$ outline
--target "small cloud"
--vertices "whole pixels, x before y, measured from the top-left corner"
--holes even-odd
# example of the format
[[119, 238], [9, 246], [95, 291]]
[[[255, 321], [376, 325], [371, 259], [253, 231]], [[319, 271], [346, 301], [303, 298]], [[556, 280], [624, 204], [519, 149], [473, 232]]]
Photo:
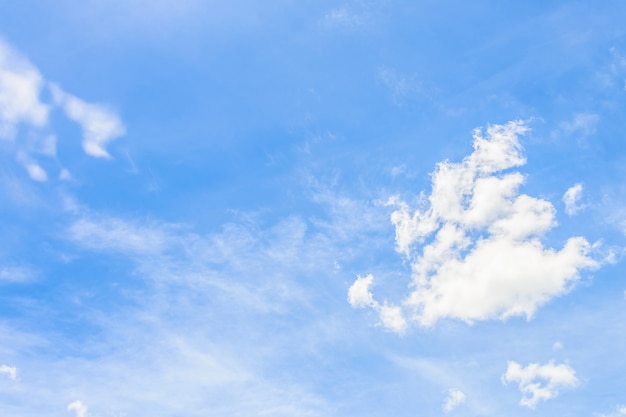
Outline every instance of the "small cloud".
[[407, 323], [403, 315], [402, 310], [399, 306], [391, 306], [386, 304], [378, 307], [381, 324], [386, 328], [396, 333], [401, 334], [405, 332], [407, 328]]
[[397, 306], [393, 306], [385, 304], [381, 305], [373, 299], [370, 289], [374, 279], [373, 275], [369, 274], [365, 276], [357, 276], [357, 278], [348, 291], [348, 301], [353, 308], [362, 308], [369, 307], [377, 311], [379, 315], [380, 323], [387, 329], [400, 334], [404, 332], [407, 327], [407, 323], [402, 313], [402, 309]]
[[87, 408], [80, 400], [78, 400], [71, 403], [67, 406], [67, 410], [70, 411], [74, 411], [76, 416], [77, 417], [86, 417], [88, 409]]
[[455, 388], [448, 389], [448, 395], [444, 401], [443, 410], [446, 412], [451, 412], [465, 401], [466, 397], [464, 393], [460, 390]]
[[64, 168], [60, 171], [59, 175], [59, 179], [62, 180], [67, 181], [72, 179], [72, 176], [68, 169]]
[[48, 179], [47, 174], [43, 169], [42, 167], [35, 163], [26, 163], [25, 167], [31, 179], [35, 181], [42, 182], [46, 182]]
[[584, 208], [584, 206], [580, 205], [579, 202], [582, 197], [583, 188], [582, 184], [578, 183], [568, 189], [564, 194], [562, 199], [565, 205], [565, 210], [568, 215], [573, 216]]
[[351, 286], [348, 291], [348, 301], [352, 307], [357, 308], [361, 308], [366, 307], [373, 306], [375, 302], [374, 302], [372, 294], [370, 291], [370, 287], [373, 281], [373, 276], [369, 274], [363, 277], [358, 275], [355, 282]]
[[584, 138], [595, 134], [600, 117], [596, 114], [592, 113], [576, 113], [571, 120], [561, 123], [557, 132], [556, 135], [561, 135], [563, 134], [568, 136], [577, 135]]
[[0, 39], [0, 139], [14, 139], [18, 124], [25, 124], [37, 127], [43, 127], [48, 122], [49, 106], [40, 101], [40, 94], [44, 81], [37, 69], [33, 66], [7, 43]]
[[519, 383], [519, 390], [523, 395], [519, 405], [534, 409], [539, 401], [545, 401], [557, 397], [560, 389], [567, 388], [573, 388], [577, 386], [579, 381], [574, 370], [569, 366], [565, 364], [555, 365], [553, 361], [543, 365], [532, 363], [524, 367], [513, 361], [509, 361], [506, 372], [502, 377], [502, 382], [507, 385], [510, 381]]
[[50, 88], [56, 104], [62, 107], [68, 117], [82, 126], [83, 134], [83, 148], [86, 154], [94, 157], [105, 158], [110, 158], [110, 154], [105, 149], [106, 145], [111, 141], [125, 134], [125, 127], [115, 112], [102, 105], [88, 103], [64, 91], [58, 86], [51, 83]]
[[552, 350], [555, 351], [563, 349], [563, 345], [560, 341], [555, 341], [552, 347]]
[[0, 366], [0, 374], [2, 374], [6, 375], [12, 380], [16, 380], [17, 376], [17, 371], [16, 367], [11, 367], [4, 364]]

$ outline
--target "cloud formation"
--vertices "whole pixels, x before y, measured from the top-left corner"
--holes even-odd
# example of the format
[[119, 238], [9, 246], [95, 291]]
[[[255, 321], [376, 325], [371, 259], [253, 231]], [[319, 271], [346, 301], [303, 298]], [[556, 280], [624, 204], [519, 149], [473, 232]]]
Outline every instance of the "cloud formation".
[[48, 120], [49, 106], [41, 102], [39, 98], [40, 91], [44, 84], [41, 74], [32, 65], [5, 42], [0, 38], [0, 139], [14, 139], [19, 124], [23, 123], [40, 127], [44, 126]]
[[460, 405], [465, 401], [466, 397], [464, 393], [460, 390], [455, 388], [448, 389], [448, 395], [444, 402], [443, 408], [445, 412], [450, 412]]
[[4, 364], [0, 366], [0, 374], [2, 374], [6, 375], [12, 380], [16, 380], [17, 376], [17, 371], [16, 367], [11, 367]]
[[568, 189], [563, 196], [563, 201], [565, 205], [565, 210], [567, 214], [571, 216], [576, 214], [583, 209], [583, 206], [579, 204], [580, 200], [582, 197], [583, 188], [582, 184], [578, 183]]
[[[107, 144], [125, 133], [124, 125], [117, 114], [106, 106], [89, 103], [64, 91], [58, 86], [46, 80], [30, 62], [6, 42], [0, 39], [0, 140], [11, 143], [8, 147], [32, 180], [40, 182], [48, 181], [49, 176], [38, 159], [45, 157], [57, 159], [56, 149], [57, 137], [50, 132], [49, 117], [50, 111], [58, 106], [64, 111], [67, 117], [80, 125], [83, 132], [83, 148], [85, 153], [93, 157], [106, 158], [110, 156], [106, 149]], [[54, 103], [46, 103], [41, 96], [46, 89], [51, 91]], [[69, 171], [61, 166], [58, 176], [61, 180], [67, 178]]]
[[557, 397], [560, 389], [565, 388], [572, 388], [577, 386], [578, 382], [575, 371], [569, 366], [565, 364], [555, 365], [553, 361], [543, 365], [532, 363], [524, 367], [513, 361], [509, 361], [506, 372], [502, 377], [502, 383], [507, 384], [510, 382], [515, 382], [519, 384], [519, 390], [523, 395], [519, 404], [534, 409], [539, 401], [545, 401]]
[[[395, 196], [388, 203], [396, 208], [391, 215], [391, 221], [395, 227], [396, 250], [412, 264], [412, 291], [402, 303], [402, 308], [409, 311], [413, 320], [423, 326], [430, 326], [443, 318], [459, 319], [470, 323], [477, 320], [500, 319], [516, 316], [532, 317], [538, 307], [569, 290], [582, 270], [600, 267], [599, 263], [590, 256], [591, 245], [582, 237], [572, 237], [558, 250], [544, 246], [541, 237], [555, 225], [555, 209], [550, 202], [519, 192], [525, 178], [521, 173], [510, 170], [526, 163], [518, 137], [529, 130], [522, 121], [490, 126], [484, 132], [478, 128], [474, 133], [474, 151], [458, 163], [440, 161], [432, 175], [432, 190], [430, 195], [423, 198], [419, 208], [413, 209]], [[372, 295], [371, 307], [379, 309]]]
[[77, 417], [86, 417], [87, 415], [87, 407], [79, 400], [78, 400], [69, 404], [67, 408], [68, 411], [74, 411], [76, 416]]
[[403, 315], [401, 307], [395, 306], [390, 306], [385, 303], [382, 305], [374, 300], [370, 288], [373, 282], [373, 275], [369, 274], [366, 276], [358, 276], [357, 279], [348, 290], [348, 301], [352, 307], [357, 308], [369, 307], [378, 312], [380, 319], [380, 323], [386, 328], [398, 333], [402, 333], [407, 329], [408, 325]]
[[83, 131], [83, 140], [82, 144], [84, 152], [92, 157], [107, 158], [111, 158], [106, 149], [106, 145], [111, 141], [125, 134], [125, 127], [115, 112], [105, 106], [88, 103], [60, 89], [57, 85], [51, 84], [50, 88], [55, 101], [65, 112], [68, 117], [80, 125]]

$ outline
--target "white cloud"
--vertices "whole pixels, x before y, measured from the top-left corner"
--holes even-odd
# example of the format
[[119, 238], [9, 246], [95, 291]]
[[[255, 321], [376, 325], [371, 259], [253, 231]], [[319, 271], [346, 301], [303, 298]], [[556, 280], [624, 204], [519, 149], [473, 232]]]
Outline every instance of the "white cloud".
[[70, 411], [75, 411], [75, 413], [76, 417], [86, 417], [88, 409], [87, 408], [80, 400], [78, 400], [71, 403], [67, 406], [67, 410]]
[[121, 136], [125, 133], [125, 128], [122, 122], [114, 111], [102, 105], [88, 103], [70, 94], [65, 92], [57, 85], [51, 84], [50, 89], [53, 95], [56, 104], [63, 108], [67, 116], [74, 121], [81, 125], [83, 132], [83, 140], [82, 145], [85, 152], [89, 155], [94, 157], [109, 158], [110, 156], [105, 147], [111, 141]]
[[543, 365], [532, 363], [524, 367], [513, 361], [509, 361], [507, 367], [506, 373], [502, 376], [503, 383], [516, 382], [519, 384], [519, 390], [523, 395], [519, 405], [535, 408], [539, 401], [545, 401], [557, 397], [560, 389], [565, 388], [572, 388], [577, 386], [578, 382], [575, 371], [568, 364], [563, 364], [555, 365], [553, 361]]
[[11, 367], [4, 364], [0, 366], [0, 374], [4, 374], [8, 376], [11, 380], [16, 380], [17, 376], [17, 371], [16, 367]]
[[356, 307], [366, 307], [374, 305], [374, 302], [372, 294], [370, 290], [373, 281], [373, 277], [370, 273], [369, 275], [363, 277], [359, 275], [356, 280], [349, 289], [348, 294], [348, 300], [351, 306]]
[[47, 174], [40, 165], [39, 165], [35, 163], [32, 162], [25, 164], [25, 167], [31, 179], [32, 179], [39, 182], [44, 182], [48, 180]]
[[381, 324], [386, 328], [392, 331], [400, 334], [405, 332], [408, 326], [408, 325], [403, 315], [402, 310], [399, 306], [394, 306], [385, 304], [378, 307]]
[[567, 214], [571, 216], [574, 215], [584, 208], [578, 203], [582, 197], [583, 188], [582, 184], [578, 183], [568, 189], [563, 196], [563, 201], [565, 205], [565, 210]]
[[390, 218], [395, 227], [397, 250], [411, 262], [413, 289], [401, 306], [411, 312], [413, 320], [424, 326], [432, 325], [441, 318], [456, 318], [467, 322], [515, 316], [532, 317], [538, 307], [569, 290], [581, 271], [598, 267], [600, 263], [588, 256], [592, 246], [582, 237], [573, 237], [567, 240], [562, 249], [544, 248], [541, 236], [555, 225], [555, 209], [550, 202], [519, 193], [525, 177], [517, 172], [503, 171], [526, 164], [518, 137], [529, 130], [522, 122], [516, 121], [501, 125], [488, 126], [485, 136], [481, 130], [474, 131], [474, 151], [459, 163], [445, 161], [438, 164], [432, 176], [432, 193], [423, 201], [423, 207], [414, 210], [396, 197], [388, 203], [396, 208]]
[[386, 304], [381, 305], [374, 300], [370, 288], [373, 282], [373, 275], [369, 274], [365, 276], [357, 276], [357, 278], [348, 291], [348, 300], [351, 306], [355, 308], [362, 307], [370, 307], [377, 311], [379, 315], [380, 323], [386, 328], [397, 333], [403, 333], [407, 327], [407, 323], [400, 307]]
[[563, 345], [560, 341], [555, 341], [552, 347], [552, 350], [555, 351], [563, 349]]
[[448, 395], [444, 401], [443, 408], [445, 412], [450, 412], [460, 405], [465, 401], [466, 397], [464, 393], [460, 390], [455, 388], [448, 389]]
[[49, 107], [40, 101], [39, 95], [44, 83], [42, 76], [32, 65], [0, 38], [0, 139], [14, 139], [18, 125], [22, 123], [38, 127], [42, 127], [47, 123]]
[[[8, 145], [4, 148], [14, 154], [32, 180], [40, 182], [48, 181], [48, 174], [32, 155], [38, 154], [40, 157], [57, 158], [57, 136], [50, 132], [49, 119], [49, 112], [56, 105], [61, 107], [69, 118], [81, 125], [83, 133], [83, 149], [88, 155], [96, 157], [110, 157], [105, 147], [109, 142], [125, 133], [124, 125], [116, 114], [105, 106], [88, 103], [62, 90], [57, 86], [45, 80], [38, 70], [24, 57], [7, 43], [0, 38], [0, 140], [5, 140]], [[46, 85], [50, 87], [55, 103], [48, 104], [41, 100], [41, 91]], [[66, 168], [60, 167], [59, 179], [65, 179]]]

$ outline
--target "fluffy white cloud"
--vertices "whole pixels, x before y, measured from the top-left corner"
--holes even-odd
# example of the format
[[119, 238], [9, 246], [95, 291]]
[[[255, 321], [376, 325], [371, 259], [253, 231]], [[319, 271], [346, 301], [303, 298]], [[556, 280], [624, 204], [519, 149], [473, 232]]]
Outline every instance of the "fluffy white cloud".
[[513, 361], [509, 361], [506, 372], [502, 377], [503, 383], [515, 382], [519, 384], [519, 390], [523, 395], [520, 401], [520, 405], [534, 408], [539, 401], [545, 401], [554, 398], [558, 395], [559, 389], [566, 388], [572, 388], [578, 385], [578, 379], [574, 370], [566, 364], [555, 365], [553, 361], [543, 365], [532, 363], [524, 367]]
[[398, 333], [403, 333], [408, 326], [406, 321], [403, 315], [401, 307], [390, 305], [386, 303], [382, 305], [374, 300], [370, 288], [373, 282], [373, 275], [369, 274], [366, 276], [357, 276], [357, 279], [348, 290], [348, 300], [351, 306], [355, 308], [362, 307], [370, 307], [377, 311], [379, 315], [380, 323], [386, 328]]
[[89, 155], [94, 157], [109, 158], [110, 156], [104, 147], [111, 141], [121, 136], [125, 133], [125, 127], [115, 112], [105, 106], [88, 103], [70, 94], [65, 92], [57, 85], [51, 84], [50, 88], [57, 105], [61, 106], [69, 118], [81, 125], [83, 132], [83, 140], [82, 145], [85, 152]]
[[71, 403], [67, 406], [67, 410], [70, 411], [74, 411], [76, 416], [77, 417], [86, 417], [88, 409], [87, 408], [80, 400], [78, 400]]
[[450, 412], [460, 405], [465, 401], [466, 397], [464, 393], [460, 390], [455, 388], [448, 389], [448, 395], [444, 401], [443, 408], [445, 412]]
[[17, 376], [17, 371], [16, 367], [11, 367], [4, 364], [0, 366], [0, 374], [2, 374], [7, 375], [10, 379], [15, 380], [16, 380]]
[[560, 250], [544, 247], [540, 237], [555, 225], [555, 209], [550, 202], [521, 193], [519, 189], [524, 181], [524, 175], [509, 170], [526, 163], [518, 137], [529, 130], [522, 121], [514, 121], [506, 124], [489, 126], [485, 134], [480, 130], [474, 131], [474, 151], [458, 163], [446, 161], [439, 163], [432, 175], [432, 192], [422, 200], [422, 207], [414, 210], [396, 197], [388, 203], [396, 208], [390, 217], [395, 227], [397, 251], [407, 257], [412, 267], [412, 291], [401, 306], [411, 312], [412, 319], [424, 326], [432, 325], [441, 318], [456, 318], [468, 322], [514, 316], [532, 317], [538, 307], [555, 297], [565, 293], [578, 278], [581, 270], [599, 267], [599, 263], [589, 256], [591, 245], [583, 237], [571, 237]]
[[565, 210], [567, 214], [571, 216], [577, 213], [582, 210], [583, 206], [579, 205], [580, 200], [582, 197], [583, 188], [582, 184], [578, 183], [568, 189], [563, 196], [563, 201], [565, 205]]
[[348, 294], [348, 300], [351, 306], [356, 307], [365, 307], [374, 305], [374, 302], [372, 294], [370, 290], [373, 280], [373, 276], [369, 273], [366, 277], [358, 276], [356, 281], [352, 285], [349, 289]]

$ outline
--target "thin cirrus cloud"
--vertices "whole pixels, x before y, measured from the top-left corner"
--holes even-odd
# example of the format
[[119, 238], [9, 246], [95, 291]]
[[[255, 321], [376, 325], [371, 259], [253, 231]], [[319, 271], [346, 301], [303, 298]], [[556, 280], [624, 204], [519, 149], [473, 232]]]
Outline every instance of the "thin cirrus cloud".
[[502, 377], [502, 383], [507, 384], [512, 382], [518, 383], [520, 392], [523, 394], [519, 404], [530, 408], [535, 408], [539, 401], [545, 401], [557, 397], [560, 389], [567, 388], [573, 388], [577, 386], [579, 381], [573, 368], [566, 364], [555, 364], [551, 361], [544, 365], [536, 363], [532, 363], [524, 367], [518, 363], [513, 361], [509, 361], [506, 372]]
[[[44, 79], [39, 70], [9, 44], [0, 38], [0, 140], [11, 142], [10, 148], [31, 179], [40, 182], [46, 182], [49, 176], [37, 159], [42, 158], [56, 158], [56, 150], [57, 136], [50, 132], [49, 117], [50, 111], [56, 107], [60, 107], [67, 117], [80, 125], [83, 132], [82, 146], [85, 154], [99, 158], [111, 158], [106, 148], [111, 141], [125, 134], [125, 127], [116, 112], [103, 105], [89, 103], [62, 90], [59, 86]], [[49, 89], [53, 97], [53, 103], [45, 103], [40, 96], [45, 89]], [[67, 168], [60, 168], [59, 179], [67, 179]], [[28, 135], [20, 134], [23, 129]]]
[[[524, 194], [519, 191], [525, 179], [521, 173], [509, 171], [526, 163], [518, 137], [530, 130], [522, 121], [514, 121], [506, 124], [489, 126], [485, 134], [480, 130], [474, 131], [474, 151], [458, 163], [444, 161], [438, 164], [432, 175], [432, 192], [415, 211], [397, 197], [391, 199], [389, 204], [395, 207], [390, 219], [395, 226], [396, 250], [411, 262], [413, 290], [396, 310], [395, 324], [409, 311], [412, 320], [423, 326], [431, 326], [443, 318], [459, 319], [468, 322], [522, 316], [530, 319], [538, 308], [553, 298], [566, 293], [579, 277], [581, 271], [598, 268], [601, 264], [591, 256], [592, 246], [584, 237], [570, 237], [560, 250], [544, 247], [540, 237], [555, 226], [555, 209], [550, 202]], [[383, 326], [382, 309], [368, 290], [374, 280], [374, 276], [358, 277], [349, 291], [353, 307], [368, 306], [380, 312]], [[393, 331], [403, 331], [405, 327], [385, 325]]]

